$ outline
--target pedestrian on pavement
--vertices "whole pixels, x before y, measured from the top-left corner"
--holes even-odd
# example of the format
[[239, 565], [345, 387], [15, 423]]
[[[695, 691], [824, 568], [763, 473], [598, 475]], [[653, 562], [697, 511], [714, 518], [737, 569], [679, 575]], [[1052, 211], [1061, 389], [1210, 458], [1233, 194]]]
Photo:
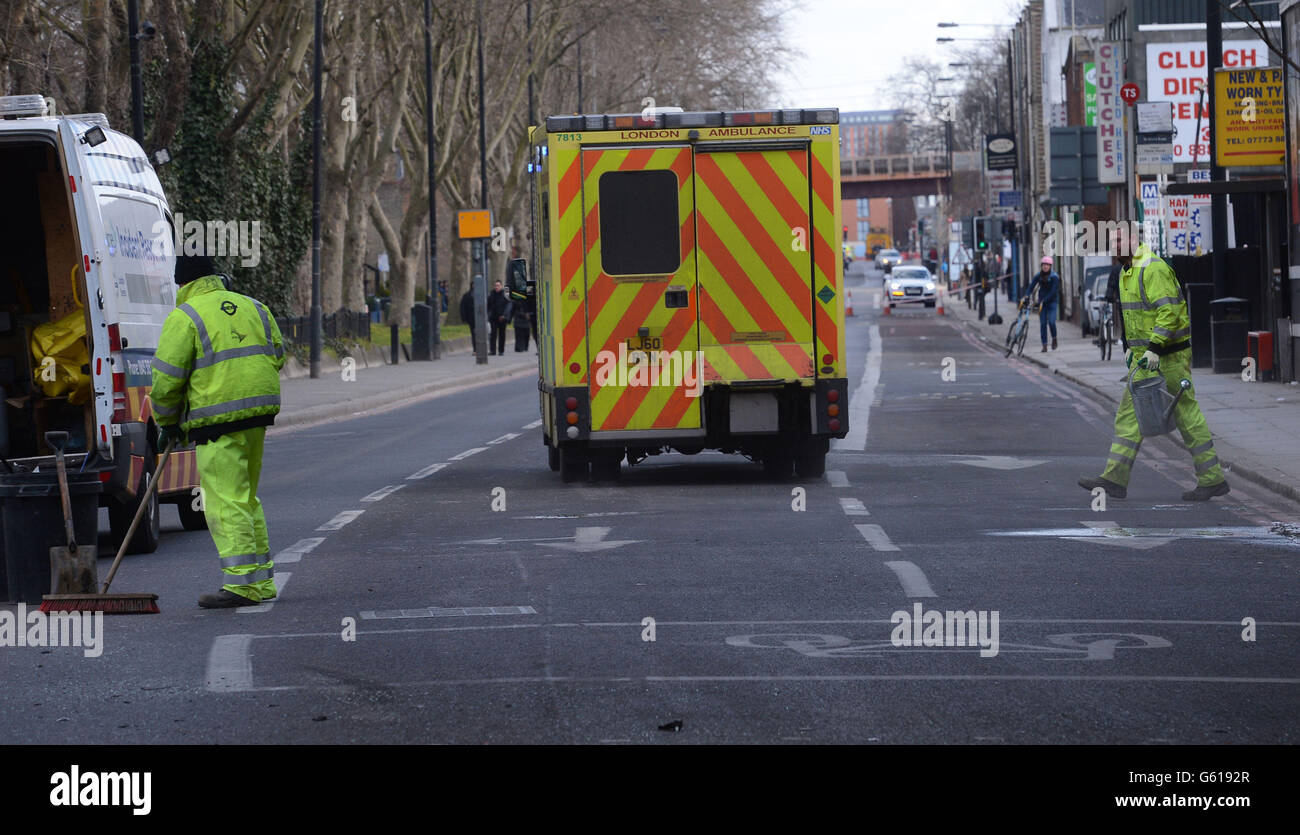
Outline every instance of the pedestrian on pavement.
[[1053, 268], [1053, 257], [1044, 255], [1040, 263], [1040, 272], [1034, 276], [1025, 295], [1032, 300], [1036, 288], [1039, 295], [1040, 338], [1042, 345], [1042, 352], [1048, 352], [1048, 330], [1050, 325], [1051, 335], [1051, 349], [1056, 350], [1058, 346], [1057, 337], [1057, 319], [1059, 299], [1060, 278]]
[[[1145, 376], [1162, 375], [1169, 393], [1177, 394], [1183, 379], [1191, 379], [1191, 332], [1186, 299], [1173, 269], [1143, 243], [1131, 250], [1134, 235], [1123, 222], [1111, 236], [1112, 251], [1123, 267], [1119, 283], [1119, 298], [1127, 343], [1126, 363], [1131, 369], [1134, 362], [1148, 372]], [[1207, 423], [1198, 406], [1193, 387], [1189, 386], [1180, 397], [1173, 417], [1183, 441], [1192, 456], [1198, 486], [1182, 495], [1184, 501], [1204, 501], [1229, 492]], [[1124, 498], [1142, 438], [1127, 385], [1116, 415], [1109, 457], [1101, 477], [1080, 479], [1078, 483], [1089, 491], [1101, 486], [1111, 498]]]
[[447, 282], [444, 280], [438, 282], [438, 290], [440, 302], [440, 309], [443, 314], [448, 313], [449, 302]]
[[506, 337], [506, 328], [513, 315], [513, 305], [504, 291], [502, 281], [498, 279], [494, 283], [494, 287], [487, 300], [487, 309], [489, 324], [489, 355], [503, 355]]
[[531, 317], [525, 300], [513, 302], [513, 323], [515, 334], [515, 352], [524, 352], [528, 351], [531, 328]]
[[207, 256], [179, 256], [176, 261], [177, 307], [165, 319], [153, 362], [150, 398], [160, 446], [194, 442], [204, 514], [219, 555], [224, 583], [219, 592], [198, 597], [202, 608], [228, 608], [253, 605], [276, 597], [266, 520], [257, 494], [266, 429], [280, 410], [280, 371], [286, 359], [278, 324], [265, 305], [253, 298], [229, 291]]
[[475, 338], [475, 331], [474, 302], [472, 287], [464, 292], [461, 298], [459, 305], [459, 311], [462, 321], [467, 324], [470, 330], [471, 344], [471, 350], [475, 350], [476, 343]]

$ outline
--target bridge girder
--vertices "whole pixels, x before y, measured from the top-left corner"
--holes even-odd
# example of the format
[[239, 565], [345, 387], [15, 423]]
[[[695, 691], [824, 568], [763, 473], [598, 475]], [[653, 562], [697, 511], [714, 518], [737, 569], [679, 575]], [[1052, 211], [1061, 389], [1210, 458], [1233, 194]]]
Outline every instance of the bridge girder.
[[843, 199], [883, 198], [897, 198], [943, 194], [948, 180], [946, 176], [880, 179], [857, 179], [848, 177], [842, 178], [841, 189]]

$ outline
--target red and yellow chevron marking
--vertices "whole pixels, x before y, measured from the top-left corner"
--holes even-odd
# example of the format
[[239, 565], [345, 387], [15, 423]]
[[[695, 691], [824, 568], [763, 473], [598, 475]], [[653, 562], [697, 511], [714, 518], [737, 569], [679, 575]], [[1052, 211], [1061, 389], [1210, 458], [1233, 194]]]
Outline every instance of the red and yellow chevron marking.
[[551, 310], [558, 311], [555, 320], [559, 329], [557, 385], [572, 385], [584, 383], [587, 378], [587, 359], [585, 322], [587, 297], [583, 272], [583, 266], [587, 250], [584, 238], [584, 207], [581, 199], [582, 165], [577, 148], [556, 148], [549, 158], [550, 176], [555, 183], [556, 199], [552, 212], [551, 250], [557, 254], [558, 273], [551, 277]]
[[[815, 272], [812, 300], [815, 307], [816, 352], [814, 361], [821, 369], [821, 376], [842, 377], [847, 374], [843, 325], [844, 296], [843, 263], [833, 242], [841, 227], [840, 180], [831, 173], [838, 171], [838, 146], [829, 142], [814, 142], [811, 146], [812, 227], [809, 242], [813, 252]], [[827, 286], [831, 290], [824, 300], [821, 294]], [[828, 356], [833, 360], [829, 364], [825, 361]]]
[[[804, 149], [698, 153], [696, 159], [699, 241], [700, 342], [704, 354], [706, 381], [763, 379], [799, 380], [815, 376], [813, 349], [813, 290], [808, 280], [817, 237], [810, 221], [808, 154]], [[807, 244], [798, 249], [799, 233]]]
[[[598, 150], [587, 150], [582, 153], [583, 203], [586, 208], [586, 262], [587, 300], [585, 322], [589, 359], [594, 366], [603, 350], [617, 357], [620, 345], [637, 336], [639, 328], [647, 327], [652, 337], [660, 339], [660, 350], [678, 352], [678, 357], [693, 365], [698, 349], [694, 207], [692, 188], [692, 152], [689, 147], [672, 146]], [[660, 277], [615, 278], [603, 272], [601, 265], [599, 183], [601, 175], [614, 170], [673, 170], [678, 182], [680, 265], [674, 275]], [[588, 378], [593, 431], [698, 428], [701, 424], [699, 397], [690, 396], [687, 385], [601, 385], [594, 373]], [[669, 309], [663, 305], [665, 289], [670, 285], [687, 289], [688, 307]], [[565, 326], [576, 328], [582, 326], [571, 321]]]
[[194, 450], [183, 450], [172, 453], [162, 474], [159, 486], [160, 494], [180, 492], [190, 494], [193, 488], [199, 486], [199, 479], [196, 454]]

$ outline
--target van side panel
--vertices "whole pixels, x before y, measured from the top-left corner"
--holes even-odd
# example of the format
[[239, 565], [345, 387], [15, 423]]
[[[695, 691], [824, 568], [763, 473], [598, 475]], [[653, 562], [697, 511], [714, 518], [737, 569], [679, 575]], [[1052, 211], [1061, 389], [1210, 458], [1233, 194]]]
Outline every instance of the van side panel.
[[584, 385], [587, 380], [586, 294], [583, 266], [588, 244], [583, 235], [585, 210], [581, 196], [581, 164], [577, 147], [560, 146], [549, 149], [551, 190], [555, 200], [548, 210], [552, 225], [553, 262], [559, 267], [554, 278], [559, 302], [558, 315], [552, 329], [559, 329], [560, 343], [557, 355], [559, 365], [556, 386]]
[[815, 376], [813, 349], [813, 273], [809, 202], [808, 152], [806, 146], [768, 150], [709, 150], [701, 143], [696, 154], [700, 264], [701, 345], [706, 382], [753, 380], [797, 381]]

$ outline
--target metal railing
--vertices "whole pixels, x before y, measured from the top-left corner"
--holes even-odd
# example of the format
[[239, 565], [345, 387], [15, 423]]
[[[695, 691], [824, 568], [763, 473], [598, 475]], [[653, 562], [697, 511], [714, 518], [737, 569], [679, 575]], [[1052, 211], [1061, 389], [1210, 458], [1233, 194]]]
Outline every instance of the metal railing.
[[[366, 341], [370, 340], [371, 326], [371, 318], [367, 313], [344, 310], [322, 317], [322, 330], [325, 337], [334, 338], [354, 337]], [[310, 339], [310, 316], [287, 317], [276, 320], [285, 340], [300, 344], [306, 344]]]
[[841, 176], [896, 177], [922, 177], [946, 175], [948, 170], [948, 158], [945, 152], [927, 152], [918, 154], [885, 155], [841, 160]]

